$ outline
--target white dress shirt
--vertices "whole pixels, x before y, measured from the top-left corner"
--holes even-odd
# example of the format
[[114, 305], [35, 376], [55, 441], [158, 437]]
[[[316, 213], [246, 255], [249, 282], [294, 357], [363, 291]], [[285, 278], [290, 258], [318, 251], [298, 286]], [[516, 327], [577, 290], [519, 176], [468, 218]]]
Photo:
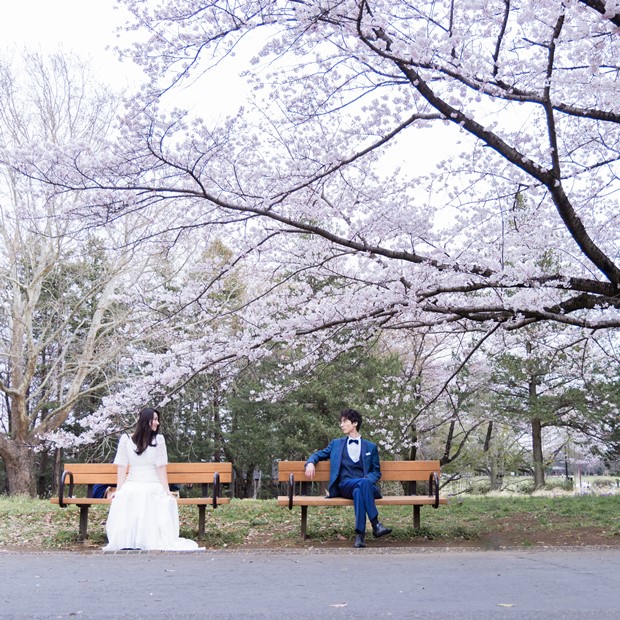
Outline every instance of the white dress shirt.
[[349, 456], [353, 462], [357, 463], [359, 461], [361, 453], [361, 435], [354, 439], [358, 442], [354, 444], [349, 437], [347, 440], [347, 448]]

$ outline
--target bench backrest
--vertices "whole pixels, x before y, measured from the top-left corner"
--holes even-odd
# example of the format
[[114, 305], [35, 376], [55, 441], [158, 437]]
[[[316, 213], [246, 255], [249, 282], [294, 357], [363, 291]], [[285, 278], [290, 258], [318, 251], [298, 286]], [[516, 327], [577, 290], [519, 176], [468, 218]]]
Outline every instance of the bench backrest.
[[[212, 484], [215, 472], [219, 473], [220, 482], [224, 484], [230, 484], [232, 480], [232, 464], [228, 462], [210, 463], [171, 463], [167, 464], [168, 481], [172, 484]], [[64, 467], [65, 472], [70, 471], [73, 475], [73, 483], [90, 485], [97, 484], [115, 485], [117, 480], [117, 465], [96, 463], [67, 463]]]
[[[421, 461], [388, 461], [382, 460], [380, 464], [382, 476], [381, 481], [408, 481], [412, 482], [423, 481], [428, 481], [431, 474], [436, 472], [439, 477], [441, 463], [437, 460]], [[305, 461], [279, 461], [278, 466], [278, 482], [288, 482], [290, 474], [293, 473], [296, 482], [302, 482], [306, 481], [304, 470]], [[322, 482], [329, 482], [329, 461], [320, 461], [315, 468], [315, 481]]]

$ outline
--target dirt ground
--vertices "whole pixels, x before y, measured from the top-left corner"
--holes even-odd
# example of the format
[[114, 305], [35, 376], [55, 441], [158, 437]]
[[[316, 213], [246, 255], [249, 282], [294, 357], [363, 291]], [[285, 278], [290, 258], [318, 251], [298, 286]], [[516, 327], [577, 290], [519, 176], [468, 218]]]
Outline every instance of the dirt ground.
[[620, 547], [620, 536], [607, 534], [602, 528], [586, 527], [577, 529], [571, 528], [544, 528], [525, 516], [517, 520], [513, 517], [505, 520], [504, 527], [481, 537], [475, 546], [487, 548], [509, 548], [529, 546], [568, 547], [583, 546], [609, 546]]
[[[580, 547], [620, 547], [620, 535], [612, 536], [600, 528], [582, 528], [578, 530], [567, 528], [551, 529], [543, 528], [526, 517], [518, 521], [513, 517], [505, 520], [504, 527], [475, 539], [449, 538], [434, 540], [422, 537], [410, 540], [395, 539], [389, 536], [376, 540], [371, 535], [367, 537], [368, 548], [463, 548], [492, 550], [543, 547], [561, 548]], [[310, 539], [303, 541], [299, 539], [285, 544], [286, 548], [308, 549], [313, 548], [328, 549], [349, 548], [353, 541], [343, 536], [338, 536], [332, 540], [322, 541]], [[239, 545], [229, 545], [228, 548], [247, 549], [274, 549], [283, 548], [282, 543], [256, 538]]]
[[[473, 540], [456, 538], [452, 539], [431, 540], [424, 538], [403, 541], [389, 536], [376, 540], [369, 536], [367, 540], [368, 548], [395, 549], [442, 549], [453, 548], [493, 550], [543, 547], [548, 548], [609, 547], [620, 547], [620, 536], [610, 536], [599, 528], [561, 529], [548, 529], [534, 526], [525, 519], [519, 524], [512, 518], [507, 522], [501, 532], [494, 531]], [[259, 539], [249, 540], [242, 544], [226, 546], [228, 550], [289, 549], [345, 549], [351, 547], [352, 541], [345, 537], [339, 536], [330, 541], [305, 540], [288, 541], [286, 545], [271, 540]], [[64, 549], [77, 552], [91, 552], [101, 550], [101, 545], [88, 540], [83, 543], [77, 543]], [[36, 552], [42, 550], [32, 545], [0, 547], [0, 552]]]
[[[498, 528], [494, 531], [483, 534], [477, 539], [445, 538], [438, 540], [421, 538], [405, 541], [388, 536], [379, 540], [374, 540], [371, 535], [367, 537], [368, 547], [450, 548], [454, 547], [478, 549], [500, 549], [542, 547], [620, 547], [620, 535], [611, 535], [601, 528], [591, 527], [576, 528], [562, 527], [548, 528], [540, 525], [535, 518], [526, 515], [512, 516], [496, 521]], [[351, 546], [351, 540], [339, 535], [336, 539], [324, 542], [313, 540], [304, 541], [300, 539], [287, 547], [307, 548], [312, 547], [329, 549], [347, 547]], [[239, 547], [260, 548], [276, 548], [282, 546], [269, 540], [249, 540]]]
[[[375, 540], [369, 532], [367, 543], [369, 548], [384, 549], [422, 549], [461, 548], [489, 550], [535, 548], [620, 547], [620, 533], [607, 532], [601, 527], [585, 527], [575, 528], [573, 523], [564, 526], [556, 520], [553, 527], [542, 525], [536, 517], [528, 514], [511, 515], [494, 521], [492, 530], [484, 532], [475, 538], [448, 538], [434, 539], [423, 537], [404, 539], [390, 536]], [[224, 545], [229, 550], [288, 549], [343, 549], [350, 548], [353, 541], [346, 536], [336, 534], [333, 538], [323, 541], [311, 538], [304, 541], [299, 537], [288, 538], [284, 541], [271, 535], [272, 531], [254, 528], [242, 543]], [[22, 540], [21, 543], [0, 546], [0, 552], [25, 552], [52, 551], [37, 540]], [[63, 549], [79, 552], [95, 552], [101, 549], [102, 541], [97, 539], [68, 545]]]

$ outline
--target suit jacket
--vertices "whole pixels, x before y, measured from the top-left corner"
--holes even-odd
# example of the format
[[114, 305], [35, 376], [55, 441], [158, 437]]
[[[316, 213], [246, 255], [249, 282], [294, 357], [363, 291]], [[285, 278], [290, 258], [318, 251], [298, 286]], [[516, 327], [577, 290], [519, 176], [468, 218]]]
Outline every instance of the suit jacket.
[[[330, 460], [330, 477], [328, 494], [332, 497], [338, 496], [338, 487], [337, 482], [342, 462], [343, 452], [346, 448], [348, 437], [345, 436], [331, 441], [327, 447], [314, 453], [305, 462], [315, 464], [323, 460]], [[377, 485], [378, 481], [381, 477], [379, 453], [376, 444], [362, 438], [361, 445], [360, 459], [362, 463], [364, 473], [364, 477], [370, 480], [375, 484], [375, 498], [380, 498], [381, 494]]]

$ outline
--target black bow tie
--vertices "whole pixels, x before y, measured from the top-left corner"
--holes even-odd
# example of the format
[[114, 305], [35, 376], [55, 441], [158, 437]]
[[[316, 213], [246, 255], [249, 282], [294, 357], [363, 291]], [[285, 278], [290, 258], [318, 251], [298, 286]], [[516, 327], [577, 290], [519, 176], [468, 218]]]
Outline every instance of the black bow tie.
[[359, 439], [349, 439], [349, 444], [357, 444], [359, 443]]

